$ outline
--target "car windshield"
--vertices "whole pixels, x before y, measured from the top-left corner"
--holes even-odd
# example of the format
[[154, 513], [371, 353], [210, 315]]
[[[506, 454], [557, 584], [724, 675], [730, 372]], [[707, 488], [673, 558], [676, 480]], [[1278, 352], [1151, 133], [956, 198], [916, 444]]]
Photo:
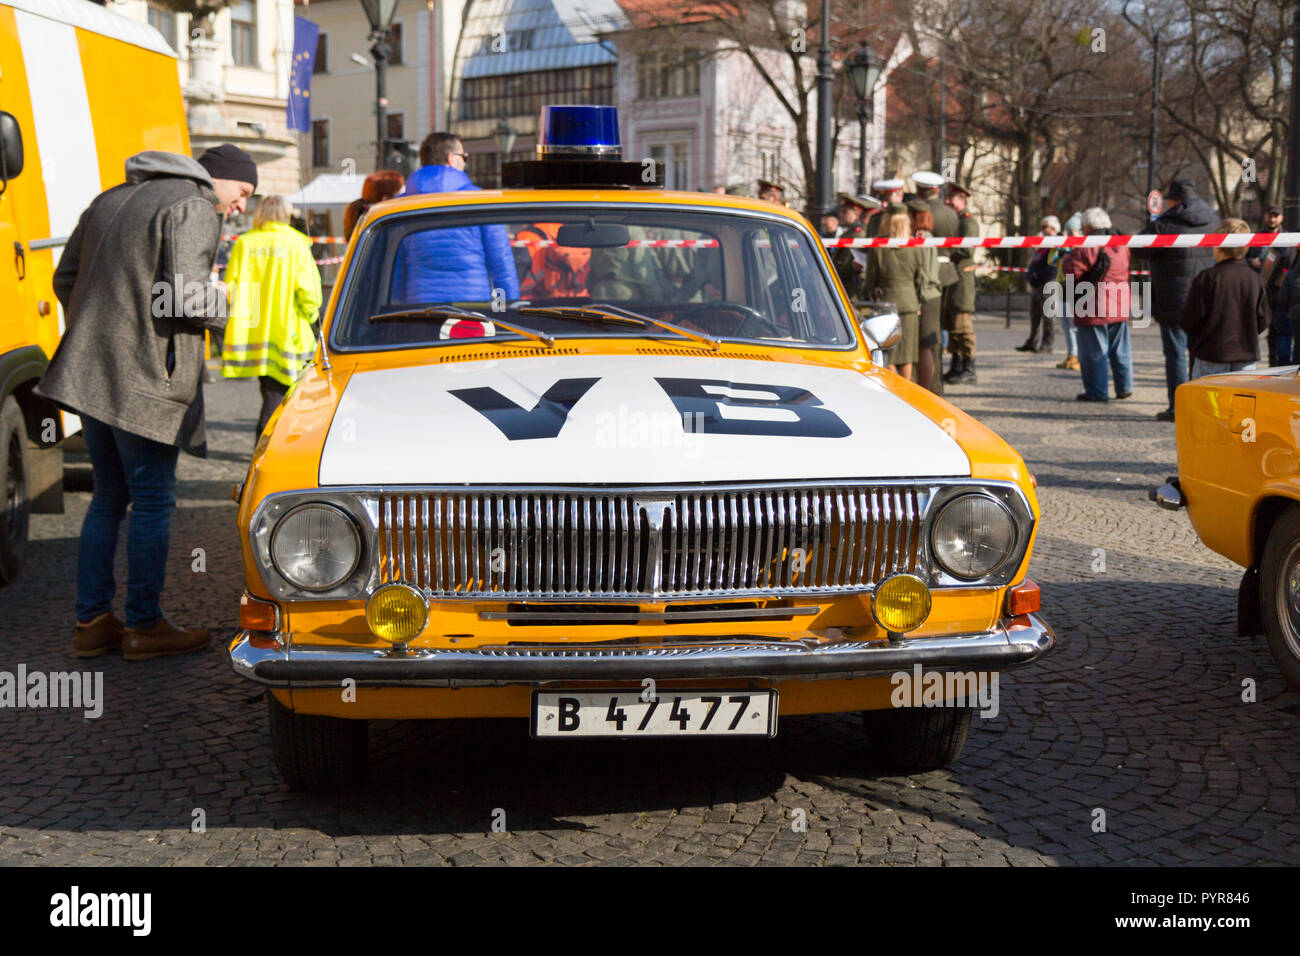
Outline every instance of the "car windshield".
[[519, 207], [477, 211], [431, 211], [381, 220], [362, 234], [331, 334], [331, 347], [344, 350], [419, 347], [471, 340], [651, 336], [706, 348], [722, 339], [758, 341], [775, 345], [845, 347], [856, 341], [809, 233], [788, 222], [718, 210], [665, 208], [646, 204], [618, 209], [572, 205], [539, 207], [530, 221]]

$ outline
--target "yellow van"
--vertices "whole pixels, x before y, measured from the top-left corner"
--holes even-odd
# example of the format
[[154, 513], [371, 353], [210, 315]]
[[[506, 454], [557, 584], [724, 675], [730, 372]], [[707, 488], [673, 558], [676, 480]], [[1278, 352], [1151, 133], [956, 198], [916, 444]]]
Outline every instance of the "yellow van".
[[80, 423], [32, 394], [61, 336], [65, 321], [52, 290], [52, 275], [63, 245], [94, 196], [125, 180], [124, 163], [129, 156], [145, 150], [163, 150], [189, 155], [189, 141], [175, 52], [154, 28], [82, 0], [0, 0], [0, 477], [0, 586], [13, 580], [19, 572], [26, 543], [29, 513], [62, 511], [62, 438], [78, 429]]

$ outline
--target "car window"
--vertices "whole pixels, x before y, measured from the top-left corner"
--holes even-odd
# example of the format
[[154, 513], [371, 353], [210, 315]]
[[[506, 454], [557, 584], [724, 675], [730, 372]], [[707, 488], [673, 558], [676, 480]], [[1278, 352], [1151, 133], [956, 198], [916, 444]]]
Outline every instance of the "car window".
[[[557, 337], [642, 336], [646, 330], [633, 324], [592, 324], [561, 315], [562, 309], [602, 303], [719, 338], [803, 345], [846, 346], [855, 341], [810, 233], [795, 225], [713, 210], [688, 211], [648, 207], [616, 209], [548, 206], [535, 220], [521, 217], [519, 208], [473, 212], [436, 210], [380, 220], [362, 235], [331, 331], [332, 346], [339, 349], [425, 346], [453, 340], [518, 336], [490, 320], [522, 325]], [[482, 314], [483, 319], [449, 313], [448, 307]], [[554, 314], [520, 312], [527, 308], [558, 309]]]

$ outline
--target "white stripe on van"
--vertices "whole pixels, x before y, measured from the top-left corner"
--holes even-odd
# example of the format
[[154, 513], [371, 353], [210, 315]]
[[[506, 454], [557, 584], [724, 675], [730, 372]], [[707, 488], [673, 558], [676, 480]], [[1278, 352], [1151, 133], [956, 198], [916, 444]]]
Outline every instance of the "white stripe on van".
[[[95, 138], [75, 27], [17, 9], [14, 14], [29, 87], [46, 196], [51, 236], [70, 236], [82, 212], [102, 190]], [[54, 250], [56, 262], [60, 250]]]

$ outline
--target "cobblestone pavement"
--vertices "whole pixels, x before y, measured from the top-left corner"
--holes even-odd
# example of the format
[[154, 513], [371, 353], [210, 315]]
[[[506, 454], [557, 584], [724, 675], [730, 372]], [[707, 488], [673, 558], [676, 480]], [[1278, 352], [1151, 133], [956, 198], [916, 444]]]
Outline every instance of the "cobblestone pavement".
[[[1236, 568], [1199, 545], [1183, 513], [1162, 512], [1146, 501], [1146, 490], [1174, 469], [1173, 429], [1152, 419], [1164, 405], [1163, 367], [1155, 329], [1135, 333], [1136, 393], [1131, 401], [1080, 405], [1078, 375], [1052, 368], [1058, 358], [1015, 353], [1025, 323], [1003, 332], [1001, 316], [980, 318], [979, 384], [950, 390], [950, 397], [994, 427], [1021, 451], [1037, 475], [1044, 514], [1031, 573], [1043, 586], [1044, 610], [1061, 639], [1056, 653], [1039, 665], [1003, 674], [1001, 712], [992, 720], [976, 719], [963, 757], [946, 771], [896, 777], [873, 763], [855, 718], [787, 718], [774, 741], [538, 743], [519, 721], [388, 724], [373, 729], [369, 784], [354, 795], [291, 795], [275, 777], [260, 693], [230, 673], [224, 648], [233, 630], [241, 579], [229, 490], [242, 475], [257, 404], [253, 384], [217, 383], [207, 391], [214, 456], [206, 461], [183, 457], [166, 601], [175, 620], [220, 628], [208, 653], [142, 664], [107, 658], [87, 662], [104, 673], [106, 705], [97, 721], [66, 711], [0, 710], [0, 863], [85, 864], [657, 863], [672, 864], [1028, 864], [1300, 862], [1298, 696], [1284, 686], [1262, 642], [1234, 636]], [[88, 495], [76, 492], [64, 516], [37, 516], [28, 568], [20, 585], [0, 592], [0, 669], [79, 670], [70, 642], [76, 538]], [[1242, 680], [1258, 683], [1258, 703], [1242, 703]], [[507, 832], [490, 832], [496, 808], [504, 809]], [[807, 831], [794, 831], [795, 810], [805, 810]], [[1105, 832], [1093, 832], [1098, 809], [1105, 812]], [[201, 809], [207, 832], [190, 831]]]

